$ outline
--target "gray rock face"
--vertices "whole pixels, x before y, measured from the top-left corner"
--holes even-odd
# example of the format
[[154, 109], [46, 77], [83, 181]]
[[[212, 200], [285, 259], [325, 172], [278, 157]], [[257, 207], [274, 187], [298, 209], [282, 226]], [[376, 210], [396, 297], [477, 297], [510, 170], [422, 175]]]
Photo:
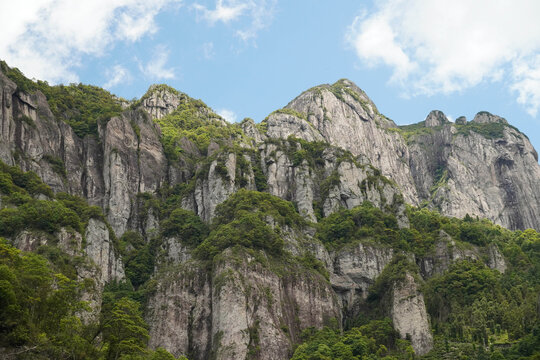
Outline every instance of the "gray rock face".
[[434, 127], [441, 126], [448, 122], [449, 122], [446, 116], [444, 113], [438, 110], [432, 110], [428, 115], [425, 120], [425, 126], [428, 127]]
[[[52, 242], [67, 254], [73, 256], [79, 256], [84, 253], [89, 261], [91, 266], [97, 270], [98, 277], [92, 276], [92, 279], [97, 281], [102, 288], [107, 283], [111, 281], [118, 281], [123, 280], [125, 276], [122, 262], [115, 253], [109, 235], [109, 231], [106, 225], [100, 220], [90, 219], [85, 232], [85, 237], [86, 243], [83, 247], [82, 235], [75, 231], [62, 228], [55, 235], [56, 240]], [[19, 233], [13, 240], [13, 244], [19, 249], [25, 251], [36, 251], [40, 246], [50, 244], [51, 236], [42, 232], [25, 230]], [[80, 268], [83, 273], [87, 271]]]
[[476, 123], [484, 124], [489, 123], [497, 123], [508, 124], [507, 120], [503, 118], [485, 111], [483, 111], [478, 113], [472, 121]]
[[471, 130], [465, 131], [448, 124], [438, 131], [425, 135], [418, 135], [410, 146], [411, 168], [419, 196], [447, 216], [463, 217], [467, 214], [489, 219], [505, 227], [512, 229], [540, 228], [540, 195], [536, 189], [540, 188], [540, 167], [537, 160], [538, 155], [526, 137], [513, 128], [504, 126], [499, 137], [490, 138]]
[[[319, 165], [309, 164], [307, 160], [297, 161], [290, 154], [302, 149], [286, 143], [279, 145], [272, 143], [259, 144], [260, 164], [255, 163], [256, 159], [245, 155], [239, 160], [237, 154], [227, 151], [214, 154], [218, 158], [211, 162], [207, 173], [196, 179], [193, 193], [183, 199], [183, 207], [196, 213], [204, 220], [208, 222], [213, 218], [216, 206], [224, 201], [241, 187], [257, 191], [254, 176], [254, 168], [260, 166], [266, 179], [267, 191], [272, 195], [295, 202], [300, 214], [310, 221], [316, 222], [314, 202], [319, 202], [323, 215], [327, 216], [343, 208], [350, 209], [367, 201], [382, 209], [388, 206], [398, 208], [398, 217], [402, 226], [408, 226], [408, 220], [405, 215], [405, 208], [401, 201], [401, 191], [395, 184], [381, 176], [379, 171], [368, 164], [362, 164], [357, 160], [349, 158], [344, 159], [342, 150], [329, 148], [323, 152]], [[241, 159], [247, 165], [242, 171], [238, 164]]]
[[449, 235], [442, 230], [440, 230], [439, 239], [436, 241], [433, 254], [425, 256], [422, 260], [420, 266], [422, 275], [426, 278], [441, 274], [448, 270], [453, 263], [462, 260], [471, 260], [473, 261], [479, 259], [480, 255], [479, 251], [472, 246], [468, 248], [459, 248]]
[[260, 359], [286, 359], [290, 357], [293, 344], [299, 341], [300, 330], [310, 326], [321, 327], [333, 318], [339, 321], [341, 316], [337, 299], [328, 283], [318, 274], [304, 273], [294, 273], [281, 277], [264, 268], [247, 254], [236, 255], [227, 250], [209, 278], [193, 263], [188, 263], [178, 268], [177, 276], [166, 276], [174, 280], [161, 282], [156, 293], [150, 300], [148, 320], [150, 327], [150, 346], [155, 347], [163, 346], [175, 355], [188, 354], [194, 359], [243, 359], [249, 354]]
[[134, 206], [133, 198], [137, 193], [146, 192], [153, 193], [165, 179], [167, 171], [167, 163], [160, 140], [160, 133], [159, 128], [143, 111], [130, 111], [110, 120], [103, 131], [104, 143], [103, 152], [104, 156], [103, 173], [105, 196], [105, 202], [104, 206], [107, 212], [108, 220], [118, 237], [129, 228], [129, 222], [133, 220]]
[[267, 135], [272, 138], [286, 138], [291, 135], [309, 141], [324, 141], [352, 152], [355, 156], [362, 155], [367, 157], [373, 166], [381, 170], [382, 174], [395, 181], [401, 188], [406, 202], [417, 205], [417, 195], [408, 163], [409, 159], [407, 145], [398, 133], [384, 130], [396, 126], [393, 122], [381, 115], [366, 94], [348, 80], [343, 80], [331, 86], [320, 86], [305, 92], [288, 104], [286, 108], [301, 114], [303, 118], [294, 115], [277, 113], [269, 116], [267, 120], [268, 131]]
[[486, 265], [492, 269], [498, 270], [499, 272], [504, 273], [506, 269], [506, 263], [504, 258], [495, 244], [491, 244], [485, 248], [480, 248], [469, 244], [461, 243], [457, 244], [447, 233], [441, 230], [438, 239], [435, 244], [434, 253], [427, 255], [421, 259], [416, 260], [420, 267], [421, 273], [424, 278], [429, 278], [433, 276], [442, 274], [450, 268], [450, 266], [456, 262], [466, 260], [473, 261], [487, 258]]
[[410, 338], [412, 347], [417, 355], [423, 355], [429, 352], [433, 347], [433, 339], [425, 306], [423, 295], [419, 292], [417, 283], [412, 275], [407, 273], [403, 282], [394, 284], [392, 303], [392, 320], [395, 328], [400, 334], [402, 338]]
[[85, 232], [85, 244], [81, 234], [72, 230], [61, 228], [54, 236], [37, 231], [23, 230], [13, 240], [13, 245], [24, 251], [36, 251], [42, 245], [55, 245], [66, 254], [75, 257], [82, 257], [83, 261], [76, 265], [78, 280], [92, 280], [93, 288], [84, 292], [80, 300], [88, 302], [91, 310], [80, 314], [83, 321], [92, 322], [98, 320], [102, 301], [102, 293], [106, 283], [113, 281], [121, 281], [125, 279], [123, 263], [114, 250], [106, 224], [102, 220], [90, 219]]
[[359, 243], [357, 245], [344, 248], [337, 253], [333, 255], [333, 269], [330, 280], [334, 289], [339, 296], [342, 302], [342, 308], [344, 312], [354, 313], [358, 301], [367, 297], [369, 287], [374, 284], [375, 280], [382, 272], [386, 265], [388, 265], [392, 259], [395, 251], [391, 248], [377, 247]]
[[[138, 192], [154, 192], [167, 177], [167, 163], [160, 140], [160, 128], [141, 110], [127, 111], [121, 116], [110, 120], [106, 125], [99, 128], [99, 141], [90, 135], [80, 139], [67, 124], [55, 119], [49, 108], [45, 97], [39, 91], [30, 96], [17, 92], [15, 84], [0, 72], [1, 105], [0, 120], [0, 159], [10, 165], [18, 164], [25, 172], [31, 170], [37, 173], [55, 192], [62, 191], [85, 197], [90, 204], [101, 206], [104, 210], [118, 237], [132, 224], [134, 210], [132, 201]], [[59, 173], [53, 166], [51, 159], [64, 165], [65, 173]]]
[[[491, 138], [471, 130], [458, 129], [448, 122], [442, 112], [434, 111], [425, 120], [432, 132], [410, 137], [408, 142], [394, 129], [396, 124], [382, 116], [365, 93], [349, 81], [343, 80], [331, 86], [320, 86], [305, 92], [295, 99], [282, 111], [277, 111], [268, 117], [266, 135], [251, 121], [245, 121], [242, 126], [253, 143], [244, 145], [260, 152], [262, 169], [267, 179], [269, 192], [297, 203], [299, 210], [310, 220], [315, 220], [314, 201], [322, 200], [322, 215], [328, 215], [340, 207], [352, 207], [367, 199], [380, 206], [390, 203], [395, 186], [361, 184], [371, 178], [369, 170], [344, 162], [338, 163], [329, 155], [323, 178], [301, 163], [290, 168], [293, 160], [265, 140], [269, 138], [285, 139], [290, 135], [307, 140], [326, 141], [362, 157], [361, 164], [370, 163], [398, 185], [405, 201], [414, 205], [425, 201], [446, 215], [460, 217], [469, 214], [488, 218], [510, 229], [540, 228], [540, 194], [536, 191], [540, 186], [540, 171], [536, 152], [526, 138], [512, 127], [504, 127], [502, 138]], [[18, 164], [24, 170], [33, 170], [55, 191], [65, 191], [85, 197], [92, 204], [102, 206], [118, 237], [127, 229], [137, 229], [135, 195], [140, 192], [154, 192], [166, 181], [170, 184], [189, 181], [196, 171], [181, 159], [178, 164], [168, 162], [161, 144], [159, 127], [143, 113], [149, 112], [155, 117], [165, 116], [182, 104], [188, 96], [160, 86], [151, 89], [138, 111], [127, 111], [121, 116], [113, 119], [99, 129], [99, 141], [90, 136], [80, 140], [66, 123], [56, 120], [49, 109], [45, 97], [39, 92], [29, 96], [17, 91], [15, 84], [0, 73], [2, 110], [0, 121], [0, 158], [8, 164]], [[207, 178], [198, 180], [193, 197], [184, 199], [186, 208], [194, 210], [208, 222], [212, 217], [215, 207], [241, 186], [235, 179], [236, 159], [227, 160], [228, 178], [215, 175], [215, 165]], [[330, 187], [327, 198], [319, 200], [321, 183], [335, 171], [339, 174], [340, 183]], [[496, 123], [507, 124], [503, 118], [484, 112], [478, 114], [473, 122], [480, 125]], [[182, 146], [189, 156], [202, 157], [187, 139], [182, 139]], [[50, 159], [61, 160], [66, 170], [64, 174], [56, 172]], [[249, 184], [242, 186], [255, 189], [253, 174], [247, 174]], [[251, 171], [258, 165], [250, 161]]]
[[503, 273], [505, 272], [507, 267], [506, 262], [503, 256], [500, 252], [496, 244], [490, 244], [488, 248], [488, 266], [492, 269], [498, 270], [499, 272]]
[[459, 117], [455, 120], [455, 124], [458, 125], [465, 125], [467, 124], [467, 120], [465, 116], [461, 116]]
[[165, 86], [153, 85], [148, 90], [147, 97], [143, 99], [141, 105], [148, 113], [153, 118], [160, 119], [176, 110], [181, 103], [184, 96], [170, 88]]
[[163, 347], [177, 356], [184, 354], [200, 354], [199, 359], [209, 358], [212, 348], [211, 324], [212, 308], [212, 287], [206, 271], [195, 264], [178, 265], [174, 273], [168, 273], [170, 281], [159, 281], [157, 290], [154, 295], [149, 299], [147, 320], [150, 325], [149, 333], [150, 337], [149, 346], [153, 348]]
[[[440, 110], [431, 112], [425, 120], [425, 126], [431, 131], [408, 135], [407, 139], [394, 130], [395, 124], [378, 113], [374, 105], [361, 90], [347, 81], [341, 81], [333, 85], [320, 86], [306, 91], [286, 106], [289, 111], [273, 113], [267, 119], [267, 135], [272, 138], [286, 138], [291, 135], [309, 141], [322, 140], [363, 156], [386, 176], [399, 184], [406, 202], [414, 205], [425, 202], [449, 216], [463, 217], [467, 214], [483, 217], [510, 229], [540, 228], [540, 195], [537, 190], [540, 186], [540, 168], [537, 154], [526, 137], [510, 126], [504, 126], [500, 138], [494, 129], [486, 129], [484, 135], [471, 128], [457, 129]], [[471, 123], [482, 126], [493, 124], [507, 125], [506, 119], [481, 111]], [[459, 125], [466, 125], [466, 119], [460, 119]]]
[[[262, 126], [246, 119], [240, 126], [247, 137], [234, 148], [231, 144], [211, 142], [206, 153], [185, 137], [179, 140], [183, 155], [173, 161], [167, 159], [161, 141], [161, 131], [152, 118], [161, 119], [179, 107], [188, 96], [159, 86], [150, 90], [137, 110], [127, 110], [98, 128], [98, 137], [79, 138], [67, 124], [54, 118], [42, 93], [26, 94], [18, 92], [15, 84], [0, 73], [0, 160], [37, 173], [55, 191], [65, 191], [87, 198], [90, 204], [101, 206], [117, 237], [127, 230], [138, 230], [147, 237], [159, 230], [158, 212], [142, 215], [137, 193], [154, 193], [166, 184], [189, 183], [190, 190], [183, 194], [182, 205], [209, 223], [215, 215], [216, 207], [240, 188], [264, 191], [295, 203], [300, 214], [314, 222], [343, 208], [350, 209], [367, 201], [382, 209], [396, 209], [400, 227], [408, 227], [404, 201], [416, 205], [423, 202], [449, 216], [479, 215], [512, 229], [540, 228], [540, 170], [537, 153], [526, 138], [503, 119], [488, 113], [479, 113], [471, 123], [461, 120], [453, 126], [441, 111], [430, 112], [419, 134], [405, 134], [390, 120], [383, 116], [365, 93], [348, 80], [313, 88], [293, 100], [286, 108], [271, 114]], [[317, 273], [286, 268], [284, 274], [263, 266], [248, 255], [226, 250], [210, 272], [175, 238], [164, 239], [156, 269], [157, 289], [149, 301], [150, 346], [167, 348], [176, 355], [187, 354], [194, 359], [237, 359], [252, 355], [260, 359], [287, 359], [303, 328], [321, 327], [334, 318], [340, 323], [344, 315], [355, 312], [355, 306], [365, 298], [368, 290], [397, 251], [361, 243], [331, 254], [313, 238], [313, 228], [299, 234], [284, 226], [281, 230], [286, 249], [296, 257], [309, 250], [324, 263], [330, 274], [330, 283]], [[92, 266], [81, 269], [80, 277], [96, 279], [96, 295], [87, 298], [96, 307], [106, 282], [125, 279], [122, 262], [114, 250], [106, 223], [91, 219], [86, 230], [84, 249], [81, 235], [63, 229], [57, 234], [59, 247], [69, 255], [85, 254]], [[409, 334], [417, 354], [425, 354], [433, 344], [422, 295], [412, 274], [407, 274], [404, 283], [394, 284], [390, 311], [396, 328], [404, 338]], [[506, 266], [504, 258], [494, 244], [486, 249], [460, 248], [446, 233], [441, 233], [433, 253], [416, 260], [425, 279], [446, 271], [452, 263], [464, 259], [487, 259], [487, 265], [504, 273]], [[50, 240], [45, 236], [23, 231], [13, 240], [20, 249], [33, 250]], [[305, 140], [329, 143], [314, 161], [300, 142], [286, 139], [290, 136]], [[51, 164], [60, 161], [67, 171], [61, 172]]]
[[255, 144], [263, 142], [267, 137], [258, 130], [255, 123], [252, 119], [248, 118], [246, 118], [241, 124], [242, 129], [245, 134], [249, 137], [253, 138]]
[[102, 221], [94, 219], [90, 219], [86, 231], [86, 246], [84, 251], [97, 267], [101, 276], [97, 281], [103, 285], [107, 282], [124, 280], [125, 276], [122, 262], [116, 254], [111, 240], [109, 236], [109, 231], [106, 225]]

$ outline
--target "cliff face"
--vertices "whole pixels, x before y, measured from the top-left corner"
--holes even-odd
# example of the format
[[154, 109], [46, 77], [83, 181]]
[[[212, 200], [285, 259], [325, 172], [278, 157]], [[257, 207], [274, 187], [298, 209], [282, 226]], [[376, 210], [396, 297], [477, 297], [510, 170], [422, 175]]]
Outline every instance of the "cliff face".
[[[402, 193], [405, 202], [415, 205], [425, 203], [449, 216], [462, 217], [466, 214], [484, 217], [511, 229], [540, 228], [540, 195], [534, 190], [540, 188], [540, 167], [537, 161], [538, 155], [526, 137], [514, 128], [506, 125], [504, 119], [482, 112], [470, 123], [463, 125], [450, 124], [441, 113], [429, 114], [422, 131], [413, 132], [397, 128], [393, 122], [381, 115], [366, 94], [349, 81], [343, 80], [331, 86], [320, 86], [303, 93], [285, 108], [270, 115], [266, 121], [267, 131], [260, 131], [250, 122], [243, 123], [244, 132], [255, 141], [250, 145], [259, 154], [257, 158], [246, 158], [252, 169], [261, 166], [269, 193], [298, 203], [300, 212], [311, 220], [316, 220], [312, 201], [322, 201], [323, 216], [327, 216], [341, 206], [352, 208], [366, 199], [380, 206], [392, 203], [393, 193]], [[45, 97], [38, 91], [32, 95], [19, 92], [12, 81], [0, 73], [2, 95], [0, 159], [9, 164], [18, 164], [24, 170], [33, 170], [55, 191], [64, 191], [85, 197], [91, 203], [102, 207], [118, 237], [127, 229], [137, 229], [135, 204], [131, 200], [140, 192], [154, 193], [165, 181], [171, 184], [187, 181], [195, 175], [196, 167], [190, 170], [168, 162], [162, 145], [160, 128], [150, 117], [160, 118], [170, 113], [185, 100], [187, 95], [156, 87], [140, 102], [138, 110], [128, 110], [99, 127], [97, 140], [93, 135], [80, 139], [67, 124], [56, 119], [50, 111]], [[222, 155], [229, 175], [228, 179], [220, 179], [215, 172], [216, 160], [205, 179], [198, 179], [192, 198], [184, 200], [186, 208], [192, 209], [207, 221], [211, 220], [215, 206], [240, 187], [255, 189], [253, 174], [246, 174], [248, 184], [235, 181], [237, 157], [230, 153]], [[330, 149], [321, 156], [325, 166], [314, 166], [290, 158], [283, 147], [272, 144], [272, 138], [286, 139], [291, 136], [308, 141], [323, 141], [351, 152], [361, 166], [338, 159], [339, 154]], [[358, 185], [370, 177], [369, 163], [398, 186], [384, 185], [379, 194]], [[323, 199], [318, 199], [320, 184], [336, 171], [338, 179]], [[500, 125], [495, 135], [483, 133], [485, 126]], [[60, 161], [66, 172], [58, 171], [54, 161]]]
[[540, 168], [537, 154], [527, 137], [509, 125], [505, 119], [482, 111], [469, 123], [463, 118], [456, 124], [450, 123], [442, 112], [436, 111], [429, 114], [425, 121], [416, 125], [398, 127], [390, 120], [381, 115], [366, 94], [348, 80], [341, 80], [335, 84], [316, 87], [303, 93], [284, 108], [267, 117], [268, 136], [276, 138], [286, 138], [291, 135], [308, 141], [319, 140], [341, 147], [363, 157], [390, 179], [398, 183], [406, 202], [414, 205], [425, 204], [448, 216], [463, 217], [467, 214], [489, 219], [505, 227], [512, 229], [540, 228], [540, 196], [536, 190], [540, 187]]
[[189, 354], [192, 359], [235, 359], [252, 357], [262, 359], [286, 359], [290, 357], [292, 344], [298, 343], [301, 330], [312, 326], [318, 328], [330, 324], [331, 319], [340, 319], [341, 315], [336, 296], [329, 285], [319, 274], [293, 271], [284, 276], [262, 266], [251, 255], [226, 251], [211, 273], [207, 274], [194, 262], [181, 263], [173, 272], [160, 275], [174, 280], [161, 282], [150, 302], [148, 319], [151, 327], [151, 347], [163, 346], [176, 355]]
[[394, 284], [392, 299], [391, 315], [395, 329], [399, 332], [402, 337], [406, 337], [411, 339], [411, 344], [415, 350], [415, 354], [424, 355], [432, 349], [433, 345], [433, 338], [430, 330], [429, 323], [423, 296], [418, 289], [418, 285], [412, 275], [407, 273], [404, 281]]
[[295, 99], [285, 107], [285, 112], [278, 111], [268, 117], [268, 137], [285, 138], [291, 135], [310, 141], [317, 140], [325, 141], [333, 145], [346, 149], [356, 156], [365, 156], [372, 165], [380, 170], [386, 176], [394, 180], [401, 187], [406, 203], [417, 204], [418, 200], [408, 162], [408, 150], [406, 144], [400, 136], [384, 129], [395, 127], [394, 123], [380, 114], [375, 106], [363, 91], [348, 80], [342, 80], [333, 85], [316, 87], [305, 92]]
[[418, 134], [410, 138], [410, 160], [413, 176], [421, 199], [426, 200], [435, 208], [448, 216], [463, 217], [467, 214], [489, 219], [507, 228], [514, 229], [538, 228], [540, 196], [534, 189], [538, 189], [540, 185], [540, 168], [538, 164], [538, 156], [527, 137], [514, 128], [507, 125], [506, 120], [488, 113], [479, 113], [469, 124], [455, 125], [448, 122], [428, 129], [427, 134]]
[[[233, 126], [215, 117], [209, 108], [201, 105], [197, 116], [216, 120], [218, 129], [234, 129], [239, 136], [225, 141], [210, 140], [203, 148], [191, 134], [176, 139], [172, 145], [180, 149], [174, 158], [164, 144], [165, 135], [155, 119], [163, 119], [194, 99], [165, 86], [152, 87], [141, 100], [111, 119], [98, 123], [97, 133], [81, 138], [63, 121], [54, 116], [43, 93], [26, 94], [0, 72], [0, 160], [35, 172], [56, 192], [66, 192], [84, 197], [91, 204], [101, 207], [117, 238], [129, 230], [140, 232], [147, 243], [160, 233], [161, 212], [148, 209], [138, 197], [144, 193], [153, 200], [170, 188], [182, 195], [179, 203], [209, 224], [215, 219], [217, 207], [240, 189], [263, 191], [292, 202], [303, 219], [314, 223], [343, 209], [352, 209], [368, 201], [378, 209], [395, 214], [399, 231], [410, 226], [404, 203], [439, 209], [445, 215], [463, 217], [467, 214], [487, 218], [510, 229], [540, 228], [540, 171], [537, 154], [526, 137], [499, 117], [482, 112], [470, 123], [451, 124], [441, 112], [431, 112], [423, 123], [401, 128], [381, 114], [364, 92], [347, 80], [310, 89], [257, 125], [249, 120]], [[309, 253], [323, 269], [322, 273], [286, 262], [276, 268], [235, 247], [223, 251], [211, 266], [193, 255], [193, 249], [173, 236], [163, 238], [155, 269], [155, 291], [149, 296], [147, 312], [151, 347], [164, 347], [176, 355], [189, 354], [191, 359], [288, 358], [303, 329], [336, 323], [340, 326], [359, 313], [372, 286], [395, 256], [404, 252], [385, 245], [358, 241], [331, 252], [314, 237], [315, 230], [309, 226], [299, 230], [264, 219], [284, 242], [287, 254], [297, 258]], [[507, 263], [496, 246], [459, 248], [448, 234], [441, 232], [432, 252], [421, 256], [407, 254], [418, 266], [418, 274], [407, 274], [404, 281], [392, 285], [389, 315], [401, 337], [409, 337], [417, 354], [426, 354], [434, 344], [418, 278], [428, 279], [446, 271], [453, 263], [465, 259], [486, 259], [487, 265], [504, 273]], [[93, 267], [81, 268], [81, 277], [97, 279], [96, 298], [89, 299], [96, 305], [107, 282], [125, 279], [124, 266], [113, 245], [105, 222], [91, 218], [84, 232], [85, 246], [80, 233], [59, 232], [59, 246], [68, 254], [82, 253]], [[12, 240], [20, 249], [31, 250], [45, 240], [30, 232], [21, 232]]]
[[128, 224], [134, 219], [133, 197], [140, 192], [155, 191], [166, 178], [167, 163], [160, 140], [160, 129], [143, 110], [127, 111], [98, 128], [98, 138], [88, 134], [84, 139], [79, 138], [70, 126], [54, 117], [43, 94], [38, 91], [30, 96], [17, 91], [14, 83], [0, 72], [0, 84], [2, 104], [0, 123], [0, 159], [10, 165], [18, 164], [25, 171], [33, 171], [56, 192], [63, 191], [86, 198], [90, 204], [102, 207], [118, 237], [128, 228]]

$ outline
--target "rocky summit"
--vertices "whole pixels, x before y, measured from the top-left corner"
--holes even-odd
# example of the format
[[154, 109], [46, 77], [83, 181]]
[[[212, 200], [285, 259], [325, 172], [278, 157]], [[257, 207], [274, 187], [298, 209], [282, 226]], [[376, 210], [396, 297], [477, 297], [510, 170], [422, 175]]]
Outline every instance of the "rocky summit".
[[364, 91], [347, 79], [311, 88], [258, 123], [248, 119], [230, 125], [204, 103], [165, 85], [153, 85], [141, 99], [129, 102], [89, 85], [52, 86], [25, 78], [21, 72], [2, 62], [0, 72], [0, 295], [0, 356], [5, 358], [174, 359], [335, 359], [486, 358], [499, 359], [532, 356], [540, 344], [538, 318], [540, 307], [540, 170], [537, 153], [526, 136], [501, 117], [482, 111], [470, 121], [461, 116], [454, 123], [436, 109], [418, 124], [400, 126], [382, 114]]

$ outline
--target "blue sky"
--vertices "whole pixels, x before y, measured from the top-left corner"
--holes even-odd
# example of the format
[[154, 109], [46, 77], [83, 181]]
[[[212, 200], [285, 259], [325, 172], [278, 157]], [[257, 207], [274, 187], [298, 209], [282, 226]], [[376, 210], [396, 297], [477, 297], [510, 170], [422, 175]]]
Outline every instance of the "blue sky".
[[478, 111], [486, 110], [504, 117], [528, 135], [536, 149], [540, 149], [540, 25], [536, 18], [540, 11], [540, 2], [533, 0], [498, 1], [388, 0], [361, 1], [275, 0], [27, 0], [2, 5], [0, 17], [4, 33], [0, 42], [0, 58], [19, 68], [28, 76], [56, 83], [81, 82], [102, 86], [114, 93], [128, 99], [142, 96], [151, 83], [166, 83], [204, 102], [231, 120], [249, 117], [259, 121], [274, 110], [282, 107], [304, 90], [322, 83], [332, 83], [341, 78], [349, 78], [368, 93], [380, 111], [401, 125], [421, 121], [433, 109], [443, 110], [451, 119], [464, 115], [471, 120]]

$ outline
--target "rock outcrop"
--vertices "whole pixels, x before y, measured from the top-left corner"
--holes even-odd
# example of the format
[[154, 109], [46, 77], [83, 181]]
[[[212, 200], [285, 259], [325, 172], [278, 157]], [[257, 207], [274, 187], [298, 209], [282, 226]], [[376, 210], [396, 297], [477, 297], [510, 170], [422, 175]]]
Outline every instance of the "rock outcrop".
[[467, 214], [487, 218], [505, 227], [512, 229], [540, 228], [540, 195], [536, 189], [540, 188], [540, 168], [537, 154], [527, 138], [501, 117], [480, 111], [470, 123], [463, 118], [453, 125], [441, 111], [432, 111], [423, 122], [411, 127], [398, 127], [390, 120], [381, 115], [366, 94], [348, 80], [341, 80], [334, 84], [315, 87], [303, 93], [281, 110], [274, 112], [266, 119], [267, 135], [272, 138], [286, 138], [293, 136], [309, 141], [324, 141], [362, 156], [385, 176], [399, 184], [406, 202], [415, 205], [423, 203], [449, 216], [463, 217]]
[[411, 343], [417, 355], [424, 355], [432, 349], [433, 345], [433, 338], [430, 327], [423, 296], [418, 289], [418, 285], [411, 274], [406, 273], [403, 281], [394, 284], [393, 290], [391, 314], [393, 323], [395, 328], [400, 334], [402, 338], [410, 339]]
[[342, 249], [333, 256], [333, 266], [331, 278], [331, 283], [334, 289], [341, 299], [343, 311], [352, 314], [357, 313], [359, 302], [367, 297], [369, 289], [383, 270], [392, 260], [394, 253], [393, 249], [386, 247], [377, 247], [360, 243], [353, 246], [348, 246]]
[[475, 119], [466, 125], [444, 124], [441, 129], [412, 136], [409, 143], [410, 164], [419, 199], [424, 201], [445, 215], [462, 218], [467, 214], [489, 219], [507, 228], [514, 229], [539, 228], [540, 208], [540, 194], [535, 189], [540, 188], [540, 168], [537, 154], [527, 138], [513, 127], [507, 126], [505, 120], [487, 113], [480, 113]]
[[[323, 216], [342, 206], [350, 207], [367, 200], [380, 204], [392, 202], [391, 186], [385, 186], [381, 194], [365, 192], [361, 184], [370, 174], [364, 169], [368, 163], [397, 185], [406, 203], [415, 205], [425, 203], [449, 216], [463, 217], [467, 214], [485, 217], [510, 229], [540, 228], [540, 196], [536, 191], [540, 186], [540, 171], [537, 154], [526, 137], [507, 124], [506, 120], [482, 111], [469, 123], [451, 124], [440, 110], [430, 113], [425, 121], [426, 131], [406, 135], [393, 122], [382, 115], [364, 92], [348, 80], [342, 80], [333, 85], [318, 86], [303, 93], [284, 108], [273, 113], [265, 120], [266, 132], [249, 120], [243, 122], [242, 127], [250, 140], [243, 145], [260, 153], [259, 157], [249, 159], [251, 169], [262, 167], [269, 192], [297, 203], [301, 212], [311, 221], [316, 219], [313, 201], [322, 201]], [[33, 170], [55, 191], [64, 191], [85, 197], [91, 203], [102, 207], [118, 237], [127, 229], [138, 229], [136, 205], [132, 200], [140, 192], [153, 193], [165, 183], [189, 182], [198, 169], [180, 158], [177, 163], [168, 161], [161, 143], [161, 129], [151, 120], [169, 114], [189, 99], [186, 95], [165, 86], [154, 86], [140, 102], [138, 110], [128, 110], [98, 128], [98, 141], [93, 135], [80, 139], [67, 124], [56, 119], [49, 109], [45, 96], [38, 91], [30, 95], [20, 92], [11, 80], [0, 73], [1, 104], [0, 133], [0, 159], [9, 164], [17, 164], [24, 170]], [[208, 222], [211, 218], [215, 207], [240, 187], [255, 188], [253, 174], [245, 174], [248, 184], [235, 182], [236, 158], [225, 159], [229, 179], [217, 177], [214, 164], [206, 179], [198, 179], [192, 198], [184, 200], [186, 208], [194, 210]], [[294, 162], [272, 139], [286, 139], [291, 136], [308, 141], [322, 141], [351, 152], [364, 168], [345, 162], [336, 162], [331, 153], [323, 157], [334, 164], [324, 168], [324, 177], [314, 175], [312, 166]], [[320, 183], [333, 172], [338, 171], [340, 184], [331, 188], [326, 199], [318, 199]], [[191, 156], [205, 158], [184, 138], [181, 147]], [[207, 111], [211, 116], [211, 109], [202, 106], [198, 111]], [[59, 171], [58, 164], [62, 165], [65, 171]]]
[[320, 274], [295, 270], [280, 276], [260, 264], [250, 255], [227, 250], [221, 255], [221, 259], [210, 275], [195, 262], [189, 262], [178, 265], [173, 273], [166, 273], [166, 277], [171, 280], [160, 281], [155, 295], [150, 299], [148, 321], [150, 325], [151, 347], [164, 347], [176, 355], [189, 354], [192, 359], [237, 359], [252, 356], [259, 359], [286, 359], [291, 356], [293, 344], [298, 343], [301, 330], [312, 326], [318, 328], [330, 324], [333, 319], [341, 322], [341, 314], [338, 300], [331, 287]]
[[325, 141], [332, 145], [348, 150], [355, 156], [362, 155], [368, 159], [374, 167], [380, 169], [382, 174], [393, 180], [400, 186], [407, 203], [418, 204], [417, 196], [409, 166], [408, 150], [405, 142], [399, 134], [384, 129], [396, 127], [394, 122], [388, 119], [379, 113], [376, 107], [363, 91], [351, 82], [347, 80], [341, 80], [333, 85], [318, 86], [303, 93], [287, 105], [284, 112], [280, 111], [271, 114], [266, 120], [268, 128], [267, 135], [273, 138], [287, 138], [291, 135], [308, 141]]
[[84, 292], [81, 300], [87, 301], [91, 310], [80, 315], [86, 321], [93, 321], [98, 319], [102, 301], [102, 294], [106, 284], [114, 281], [119, 282], [125, 280], [124, 266], [111, 241], [109, 231], [106, 225], [102, 220], [90, 219], [86, 228], [84, 240], [82, 234], [70, 229], [62, 228], [53, 235], [39, 231], [27, 230], [21, 231], [13, 240], [13, 245], [24, 251], [37, 251], [44, 246], [56, 246], [66, 257], [80, 259], [74, 263], [77, 278], [94, 284]]

